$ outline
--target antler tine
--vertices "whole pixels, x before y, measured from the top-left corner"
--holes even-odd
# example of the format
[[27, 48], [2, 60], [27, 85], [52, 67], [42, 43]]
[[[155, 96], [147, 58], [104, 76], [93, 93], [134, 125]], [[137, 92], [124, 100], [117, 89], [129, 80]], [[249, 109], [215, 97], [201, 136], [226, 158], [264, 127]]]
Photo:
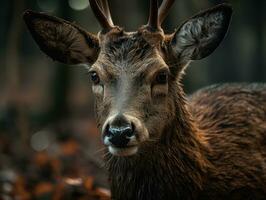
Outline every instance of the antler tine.
[[163, 1], [159, 9], [159, 24], [160, 26], [168, 14], [171, 7], [175, 1], [176, 0], [163, 0]]
[[158, 29], [160, 28], [158, 20], [158, 0], [150, 0], [150, 11], [148, 25], [150, 27], [153, 29], [159, 30]]
[[106, 17], [110, 24], [111, 25], [113, 26], [113, 22], [111, 16], [109, 7], [108, 0], [100, 0], [102, 9], [104, 12]]
[[98, 20], [104, 30], [109, 30], [113, 28], [113, 24], [111, 23], [110, 22], [103, 12], [101, 8], [100, 8], [98, 3], [97, 0], [89, 0], [90, 4], [91, 7], [94, 14]]

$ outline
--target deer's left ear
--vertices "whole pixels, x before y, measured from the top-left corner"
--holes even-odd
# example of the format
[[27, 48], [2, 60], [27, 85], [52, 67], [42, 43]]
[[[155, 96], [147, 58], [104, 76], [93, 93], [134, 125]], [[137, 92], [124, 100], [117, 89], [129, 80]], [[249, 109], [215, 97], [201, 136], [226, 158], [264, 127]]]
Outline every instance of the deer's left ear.
[[190, 60], [198, 60], [203, 58], [211, 54], [218, 46], [223, 39], [227, 31], [230, 21], [232, 13], [232, 7], [226, 4], [222, 4], [215, 7], [202, 12], [196, 15], [185, 22], [179, 27], [173, 36], [171, 43], [171, 47], [178, 59], [180, 59], [180, 62], [186, 62]]

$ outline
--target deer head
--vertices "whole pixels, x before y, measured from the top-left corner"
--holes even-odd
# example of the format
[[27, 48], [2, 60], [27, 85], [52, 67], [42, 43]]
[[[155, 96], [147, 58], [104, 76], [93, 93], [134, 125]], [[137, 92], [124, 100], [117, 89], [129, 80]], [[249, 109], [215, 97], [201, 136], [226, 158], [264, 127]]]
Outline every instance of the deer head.
[[96, 35], [87, 32], [77, 25], [64, 20], [41, 13], [30, 11], [24, 12], [24, 18], [30, 32], [42, 51], [55, 60], [68, 64], [88, 64], [90, 77], [92, 82], [92, 89], [95, 96], [96, 110], [99, 128], [101, 129], [103, 141], [113, 155], [124, 156], [134, 155], [151, 142], [158, 141], [166, 134], [167, 128], [176, 116], [177, 98], [182, 95], [182, 90], [178, 85], [183, 71], [190, 61], [201, 59], [211, 54], [218, 46], [226, 34], [230, 21], [232, 10], [229, 5], [223, 4], [199, 13], [186, 21], [172, 34], [165, 34], [161, 26], [174, 0], [164, 0], [159, 8], [157, 0], [150, 0], [150, 13], [147, 25], [142, 26], [135, 32], [127, 32], [122, 28], [114, 25], [111, 18], [107, 0], [90, 0], [91, 7], [103, 29]]

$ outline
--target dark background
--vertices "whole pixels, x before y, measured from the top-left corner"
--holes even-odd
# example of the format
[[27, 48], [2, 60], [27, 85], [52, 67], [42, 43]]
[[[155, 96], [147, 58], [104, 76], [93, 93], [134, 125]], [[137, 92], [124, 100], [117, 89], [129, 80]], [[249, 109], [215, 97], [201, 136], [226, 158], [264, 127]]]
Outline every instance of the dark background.
[[[78, 191], [82, 195], [92, 194], [99, 187], [108, 187], [101, 159], [102, 154], [99, 135], [93, 117], [93, 100], [85, 68], [59, 64], [46, 57], [38, 48], [26, 28], [22, 20], [22, 14], [25, 9], [47, 12], [70, 21], [75, 21], [90, 32], [96, 33], [101, 29], [92, 13], [87, 0], [1, 0], [0, 5], [0, 146], [0, 199], [14, 198], [16, 195], [26, 199], [40, 198], [49, 199], [58, 192], [57, 185], [61, 183], [66, 195]], [[228, 34], [222, 43], [212, 55], [200, 61], [193, 62], [188, 69], [184, 81], [184, 86], [187, 93], [191, 93], [200, 88], [214, 83], [233, 82], [266, 82], [266, 0], [230, 0], [234, 10], [232, 22]], [[109, 0], [114, 23], [123, 27], [128, 31], [135, 30], [142, 24], [147, 23], [149, 1], [141, 0]], [[199, 11], [223, 2], [218, 0], [177, 0], [164, 24], [165, 30], [170, 33], [184, 20]], [[56, 199], [63, 198], [61, 193]], [[100, 198], [105, 195], [99, 194]], [[97, 199], [97, 193], [94, 198]]]

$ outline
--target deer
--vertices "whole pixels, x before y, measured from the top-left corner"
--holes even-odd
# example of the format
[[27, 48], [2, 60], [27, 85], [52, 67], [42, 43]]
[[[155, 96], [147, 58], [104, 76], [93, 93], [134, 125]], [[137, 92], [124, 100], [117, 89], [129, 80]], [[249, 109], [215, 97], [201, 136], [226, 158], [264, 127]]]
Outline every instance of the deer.
[[104, 159], [109, 176], [112, 199], [117, 200], [189, 200], [260, 199], [266, 199], [266, 84], [260, 83], [229, 83], [212, 85], [201, 89], [190, 95], [185, 95], [182, 83], [182, 78], [188, 65], [193, 61], [202, 59], [210, 55], [219, 45], [227, 33], [232, 14], [232, 6], [226, 3], [220, 4], [202, 11], [185, 21], [172, 33], [164, 33], [162, 24], [175, 0], [163, 0], [160, 5], [158, 0], [150, 0], [150, 6], [148, 22], [133, 32], [127, 32], [124, 28], [114, 25], [107, 0], [90, 0], [90, 7], [103, 29], [96, 34], [88, 32], [76, 24], [47, 14], [28, 10], [24, 14], [24, 20], [32, 36], [42, 51], [54, 60], [69, 65], [83, 65], [87, 66], [93, 94], [95, 98], [95, 109], [97, 122], [105, 148], [106, 154]]

